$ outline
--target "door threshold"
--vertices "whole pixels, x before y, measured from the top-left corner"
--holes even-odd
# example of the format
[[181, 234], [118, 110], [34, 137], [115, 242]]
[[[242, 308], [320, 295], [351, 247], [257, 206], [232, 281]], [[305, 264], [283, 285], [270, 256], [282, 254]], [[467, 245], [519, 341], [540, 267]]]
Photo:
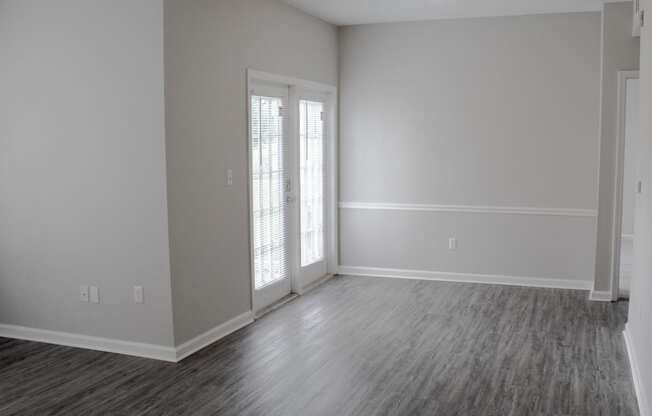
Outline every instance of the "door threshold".
[[254, 319], [259, 319], [265, 315], [277, 309], [295, 299], [300, 296], [295, 293], [291, 293], [276, 302], [271, 305], [264, 308], [254, 314]]
[[317, 279], [312, 283], [301, 289], [301, 290], [297, 291], [298, 294], [302, 296], [322, 285], [337, 275], [334, 273], [327, 273], [327, 274]]

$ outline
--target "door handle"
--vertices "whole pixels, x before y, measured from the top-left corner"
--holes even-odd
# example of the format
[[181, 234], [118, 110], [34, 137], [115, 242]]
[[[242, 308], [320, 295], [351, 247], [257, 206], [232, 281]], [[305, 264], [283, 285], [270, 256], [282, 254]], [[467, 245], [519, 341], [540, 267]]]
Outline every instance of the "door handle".
[[294, 195], [286, 195], [286, 203], [291, 203], [295, 202], [296, 199]]

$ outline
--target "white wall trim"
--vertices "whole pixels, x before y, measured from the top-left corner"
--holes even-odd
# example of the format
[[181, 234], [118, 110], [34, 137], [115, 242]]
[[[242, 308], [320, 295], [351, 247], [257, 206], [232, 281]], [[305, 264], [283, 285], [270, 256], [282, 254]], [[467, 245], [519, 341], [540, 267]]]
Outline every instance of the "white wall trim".
[[153, 344], [133, 342], [64, 332], [4, 324], [0, 324], [0, 337], [12, 338], [87, 349], [128, 355], [172, 362], [176, 362], [176, 353], [175, 348]]
[[631, 337], [631, 333], [627, 324], [623, 333], [630, 366], [633, 382], [637, 399], [640, 416], [652, 416], [648, 412], [648, 401], [641, 381], [638, 362]]
[[34, 328], [4, 324], [0, 324], [0, 337], [11, 338], [86, 349], [153, 359], [170, 362], [178, 362], [194, 353], [243, 327], [253, 322], [253, 313], [249, 311], [209, 330], [175, 348], [153, 344], [133, 342], [107, 338]]
[[622, 217], [623, 213], [622, 206], [624, 187], [625, 138], [626, 94], [626, 84], [628, 79], [639, 79], [639, 71], [618, 71], [618, 79], [617, 118], [616, 122], [617, 126], [616, 149], [614, 171], [614, 186], [612, 198], [612, 223], [610, 241], [610, 289], [612, 300], [617, 300], [619, 292], [621, 244], [622, 234]]
[[178, 362], [209, 345], [214, 343], [228, 335], [254, 322], [253, 314], [251, 310], [235, 317], [228, 321], [215, 327], [180, 345], [176, 349], [175, 360]]
[[635, 236], [633, 235], [635, 234], [622, 234], [621, 239], [621, 241], [634, 241]]
[[580, 280], [553, 278], [533, 277], [499, 275], [432, 271], [401, 269], [351, 266], [340, 266], [339, 270], [339, 274], [344, 275], [397, 278], [406, 279], [441, 281], [471, 283], [550, 288], [572, 289], [579, 290], [591, 290], [592, 281], [588, 280]]
[[591, 290], [590, 294], [589, 295], [589, 300], [594, 301], [609, 302], [613, 301], [612, 296], [612, 294], [610, 290], [606, 291], [601, 291]]
[[534, 215], [559, 216], [584, 217], [597, 218], [597, 210], [589, 209], [555, 208], [527, 207], [487, 206], [459, 205], [421, 204], [376, 203], [358, 202], [339, 202], [339, 209], [378, 210], [418, 211], [427, 212], [449, 212], [472, 213], [495, 214]]
[[254, 79], [259, 81], [263, 81], [285, 85], [290, 86], [297, 86], [311, 90], [328, 92], [333, 93], [337, 93], [337, 87], [333, 85], [307, 80], [299, 78], [286, 76], [248, 68], [247, 71], [247, 76], [248, 80]]

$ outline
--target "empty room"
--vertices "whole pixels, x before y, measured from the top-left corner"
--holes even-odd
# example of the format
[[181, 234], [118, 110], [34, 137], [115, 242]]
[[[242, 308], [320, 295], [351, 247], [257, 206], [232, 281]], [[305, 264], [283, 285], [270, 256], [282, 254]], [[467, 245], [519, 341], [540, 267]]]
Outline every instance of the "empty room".
[[178, 0], [0, 0], [0, 415], [150, 415], [337, 416], [354, 415], [517, 416], [652, 416], [652, 235], [652, 32], [646, 19], [652, 0]]

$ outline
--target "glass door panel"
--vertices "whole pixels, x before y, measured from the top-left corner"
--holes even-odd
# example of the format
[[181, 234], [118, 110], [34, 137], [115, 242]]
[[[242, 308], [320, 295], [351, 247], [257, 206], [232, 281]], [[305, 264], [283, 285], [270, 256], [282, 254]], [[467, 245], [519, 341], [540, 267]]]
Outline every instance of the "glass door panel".
[[297, 102], [299, 107], [297, 136], [298, 144], [298, 161], [297, 168], [299, 184], [298, 222], [298, 245], [297, 277], [300, 287], [304, 288], [315, 282], [327, 274], [326, 235], [327, 226], [326, 221], [326, 146], [328, 111], [326, 99], [317, 94], [300, 90]]
[[305, 267], [324, 259], [324, 124], [323, 120], [324, 110], [323, 103], [314, 101], [300, 100], [300, 135], [299, 139], [300, 145], [299, 165], [300, 183], [300, 235], [301, 267]]
[[288, 181], [287, 166], [286, 104], [287, 100], [287, 89], [279, 88], [277, 94], [273, 88], [256, 88], [250, 95], [250, 143], [252, 255], [254, 282], [254, 307], [258, 310], [278, 300], [290, 292], [289, 225], [289, 211], [287, 206], [286, 183]]

